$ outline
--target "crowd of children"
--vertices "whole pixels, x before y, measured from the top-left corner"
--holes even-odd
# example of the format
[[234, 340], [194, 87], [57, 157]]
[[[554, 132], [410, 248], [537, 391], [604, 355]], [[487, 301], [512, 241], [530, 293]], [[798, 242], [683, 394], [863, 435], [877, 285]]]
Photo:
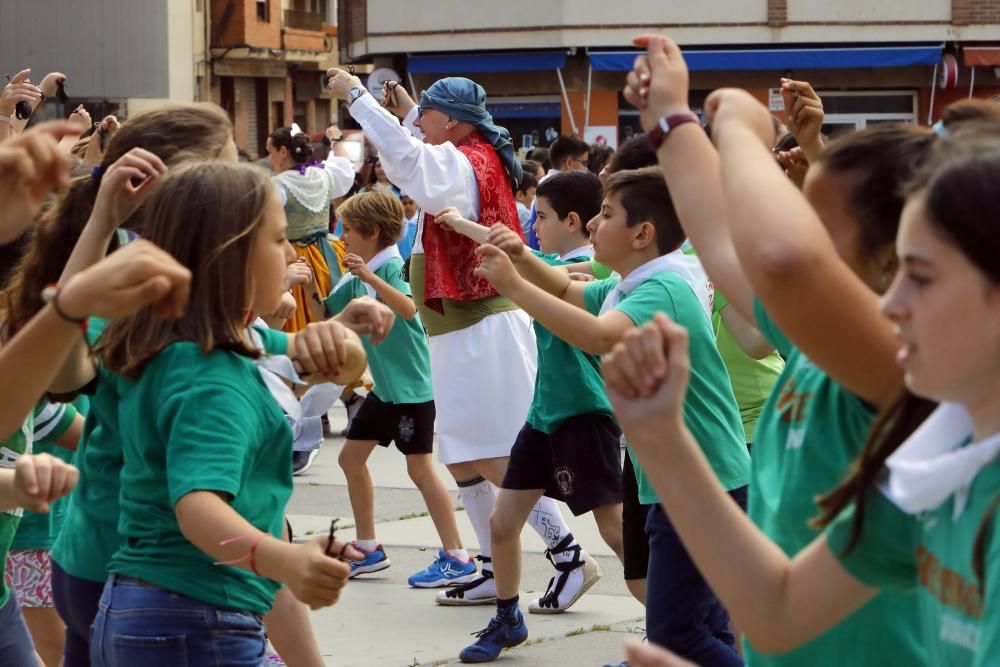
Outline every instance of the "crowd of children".
[[[275, 130], [267, 141], [267, 168], [239, 162], [230, 119], [212, 104], [170, 104], [89, 128], [81, 116], [25, 127], [14, 106], [36, 106], [66, 78], [56, 72], [36, 87], [22, 71], [0, 93], [1, 372], [0, 441], [0, 666], [262, 665], [271, 645], [289, 666], [323, 665], [308, 611], [336, 604], [349, 579], [389, 568], [389, 555], [377, 538], [369, 456], [394, 442], [434, 524], [441, 547], [432, 563], [407, 579], [441, 605], [495, 605], [495, 616], [458, 655], [464, 663], [490, 662], [529, 637], [520, 601], [523, 526], [539, 533], [554, 571], [544, 593], [524, 606], [530, 614], [564, 613], [602, 577], [601, 569], [570, 531], [557, 500], [577, 516], [592, 513], [601, 537], [621, 562], [629, 592], [645, 606], [647, 644], [628, 645], [626, 664], [643, 666], [989, 665], [1000, 651], [1000, 616], [990, 588], [1000, 576], [1000, 286], [997, 181], [1000, 177], [1000, 104], [957, 102], [932, 129], [885, 123], [832, 141], [822, 135], [823, 101], [808, 83], [783, 78], [784, 124], [746, 91], [724, 88], [707, 97], [703, 118], [689, 110], [688, 70], [678, 47], [666, 37], [644, 36], [623, 92], [646, 131], [610, 153], [567, 136], [520, 162], [509, 135], [486, 111], [486, 90], [465, 78], [441, 78], [415, 100], [393, 83], [377, 99], [351, 72], [329, 70], [329, 86], [379, 153], [360, 191], [336, 126], [325, 131], [330, 156], [316, 163], [310, 138], [296, 126]], [[342, 394], [354, 407], [339, 457], [356, 525], [356, 540], [294, 539], [285, 512], [297, 473], [312, 464], [324, 414], [341, 389], [359, 335], [372, 380], [367, 395]], [[463, 544], [450, 497], [433, 463], [435, 442], [479, 543], [475, 557]]]

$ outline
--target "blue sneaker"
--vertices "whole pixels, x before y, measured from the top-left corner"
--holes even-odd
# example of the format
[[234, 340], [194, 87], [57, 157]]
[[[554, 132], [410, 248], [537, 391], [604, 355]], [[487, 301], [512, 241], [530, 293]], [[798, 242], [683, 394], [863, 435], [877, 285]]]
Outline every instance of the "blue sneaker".
[[477, 569], [475, 563], [470, 559], [465, 562], [451, 555], [443, 549], [438, 552], [437, 558], [431, 565], [409, 577], [408, 582], [411, 587], [420, 588], [436, 588], [462, 584], [477, 578]]
[[361, 549], [356, 543], [352, 543], [353, 547], [364, 554], [364, 559], [350, 562], [351, 570], [349, 576], [352, 579], [362, 574], [378, 572], [387, 569], [391, 564], [382, 546], [378, 545], [375, 550], [369, 552]]
[[480, 663], [494, 661], [504, 648], [514, 647], [524, 642], [529, 635], [521, 612], [517, 609], [514, 623], [494, 617], [485, 629], [473, 634], [478, 637], [478, 641], [462, 650], [459, 657], [462, 663]]

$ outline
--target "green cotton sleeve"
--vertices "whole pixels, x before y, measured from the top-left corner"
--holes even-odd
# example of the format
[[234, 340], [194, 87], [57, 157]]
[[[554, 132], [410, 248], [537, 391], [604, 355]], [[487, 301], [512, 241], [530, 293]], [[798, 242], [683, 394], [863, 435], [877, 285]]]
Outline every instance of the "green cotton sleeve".
[[59, 438], [71, 427], [77, 415], [77, 411], [73, 404], [44, 401], [36, 407], [34, 414], [33, 435], [33, 441], [37, 442]]
[[177, 384], [182, 389], [170, 395], [157, 417], [159, 431], [165, 434], [167, 485], [170, 504], [174, 505], [186, 494], [196, 491], [211, 491], [236, 496], [242, 487], [250, 463], [247, 459], [248, 443], [261, 439], [259, 418], [240, 388], [218, 382], [200, 382], [196, 384]]
[[713, 305], [713, 314], [721, 313], [724, 308], [729, 305], [728, 300], [722, 292], [717, 290], [714, 292]]
[[[646, 323], [652, 321], [656, 313], [662, 312], [674, 322], [678, 322], [677, 309], [674, 298], [666, 284], [656, 279], [649, 279], [638, 286], [616, 305], [615, 309], [621, 311], [629, 317], [638, 328]], [[683, 285], [683, 289], [690, 291], [687, 285]]]
[[838, 516], [825, 532], [830, 549], [849, 573], [859, 581], [867, 585], [881, 589], [910, 590], [916, 586], [916, 553], [921, 528], [915, 517], [906, 514], [879, 490], [874, 490], [869, 493], [865, 504], [863, 527], [859, 541], [850, 553], [844, 553], [851, 536], [856, 507], [853, 503]]
[[591, 260], [590, 264], [592, 273], [597, 280], [604, 280], [610, 278], [613, 272], [610, 268], [605, 265], [600, 263], [595, 260]]
[[253, 328], [261, 337], [264, 349], [268, 354], [277, 355], [283, 355], [287, 354], [288, 348], [288, 334], [284, 332], [266, 327], [254, 325]]
[[[989, 518], [989, 524], [983, 527], [983, 550], [982, 554], [983, 570], [983, 579], [980, 583], [986, 592], [983, 598], [983, 614], [979, 620], [980, 636], [973, 667], [989, 667], [996, 664], [997, 656], [1000, 656], [1000, 597], [996, 593], [1000, 580], [1000, 507]], [[970, 558], [973, 556], [970, 548]]]
[[781, 356], [787, 359], [794, 347], [792, 343], [785, 336], [770, 317], [761, 301], [755, 296], [753, 301], [754, 315], [758, 329], [762, 334], [777, 350]]
[[397, 261], [387, 266], [385, 281], [389, 285], [403, 294], [412, 297], [411, 285], [406, 280], [403, 274], [404, 265], [401, 261]]
[[605, 299], [610, 292], [618, 283], [617, 279], [604, 279], [586, 283], [584, 291], [584, 305], [586, 310], [594, 315], [598, 315]]

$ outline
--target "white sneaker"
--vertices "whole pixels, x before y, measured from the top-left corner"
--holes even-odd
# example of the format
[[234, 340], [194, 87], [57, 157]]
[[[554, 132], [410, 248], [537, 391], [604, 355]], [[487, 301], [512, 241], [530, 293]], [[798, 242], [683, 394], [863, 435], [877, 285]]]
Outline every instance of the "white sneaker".
[[490, 605], [496, 603], [496, 587], [491, 565], [491, 557], [476, 556], [483, 563], [478, 577], [466, 583], [452, 587], [437, 594], [435, 598], [435, 604], [446, 606], [457, 606]]
[[568, 609], [591, 587], [603, 576], [597, 561], [584, 552], [579, 545], [574, 545], [553, 553], [573, 552], [572, 560], [557, 562], [553, 560], [551, 551], [547, 551], [546, 555], [556, 568], [557, 573], [550, 581], [545, 594], [538, 599], [532, 601], [529, 606], [529, 613], [544, 614], [555, 614], [562, 613]]

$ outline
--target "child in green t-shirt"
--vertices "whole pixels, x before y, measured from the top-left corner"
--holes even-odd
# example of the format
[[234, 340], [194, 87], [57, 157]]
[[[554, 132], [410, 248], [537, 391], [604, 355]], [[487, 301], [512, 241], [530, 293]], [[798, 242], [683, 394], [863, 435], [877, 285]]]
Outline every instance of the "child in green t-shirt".
[[432, 588], [461, 584], [476, 578], [477, 569], [461, 541], [451, 500], [432, 463], [435, 414], [427, 338], [403, 273], [404, 263], [395, 243], [402, 232], [403, 210], [397, 197], [379, 192], [366, 192], [350, 198], [337, 208], [343, 222], [346, 273], [323, 301], [328, 315], [339, 313], [356, 298], [370, 296], [390, 307], [396, 314], [394, 325], [382, 343], [375, 347], [366, 336], [363, 341], [375, 383], [348, 427], [347, 438], [338, 460], [346, 476], [356, 527], [355, 545], [364, 557], [351, 562], [351, 577], [388, 569], [390, 560], [376, 538], [374, 522], [374, 488], [366, 463], [377, 445], [386, 447], [393, 441], [406, 458], [408, 474], [421, 493], [443, 545], [431, 566], [408, 577], [411, 587]]
[[[48, 513], [24, 512], [8, 554], [5, 574], [6, 584], [16, 594], [38, 654], [45, 664], [58, 664], [62, 660], [65, 634], [65, 626], [56, 610], [53, 595], [52, 572], [50, 552], [54, 541], [61, 528], [69, 498], [65, 497], [53, 502]], [[33, 419], [33, 452], [51, 455], [67, 463], [71, 463], [81, 435], [88, 398], [82, 395], [73, 403], [54, 403], [44, 399], [35, 408]]]
[[[805, 645], [814, 647], [798, 664], [870, 664], [898, 663], [982, 667], [995, 664], [1000, 651], [1000, 598], [992, 591], [1000, 577], [1000, 397], [997, 387], [1000, 331], [1000, 237], [994, 228], [1000, 209], [994, 186], [1000, 176], [1000, 130], [971, 124], [951, 130], [947, 141], [936, 142], [926, 164], [910, 183], [896, 246], [902, 266], [881, 302], [884, 315], [896, 327], [898, 354], [908, 393], [884, 411], [869, 434], [861, 459], [844, 482], [820, 501], [826, 530], [792, 558], [729, 506], [682, 420], [682, 400], [690, 366], [685, 333], [664, 319], [647, 326], [604, 361], [604, 373], [615, 409], [653, 483], [703, 572], [731, 609], [758, 654], [781, 654]], [[875, 650], [870, 640], [832, 644], [812, 642], [869, 603], [881, 591], [906, 592], [913, 598], [914, 616], [887, 618], [886, 622], [908, 623], [921, 660], [907, 658], [904, 646], [891, 653]], [[732, 112], [728, 91], [717, 99], [720, 116]], [[740, 553], [740, 568], [733, 568], [725, 554]], [[755, 159], [764, 165], [769, 156], [762, 143]], [[919, 394], [942, 401], [939, 407]]]
[[[690, 330], [694, 342], [696, 378], [685, 406], [689, 426], [702, 435], [700, 441], [717, 477], [736, 503], [744, 506], [749, 475], [749, 459], [729, 379], [718, 353], [710, 321], [710, 286], [696, 259], [686, 256], [679, 249], [684, 238], [659, 168], [620, 172], [607, 178], [601, 212], [588, 223], [596, 257], [623, 277], [588, 283], [572, 282], [565, 272], [548, 266], [525, 250], [520, 240], [494, 226], [486, 244], [478, 250], [483, 260], [476, 273], [488, 277], [497, 290], [566, 342], [593, 356], [606, 353], [631, 332], [662, 311]], [[712, 660], [714, 664], [741, 664], [728, 624], [728, 616], [698, 572], [662, 510], [655, 506], [647, 518], [650, 552], [647, 586], [647, 635], [651, 641], [683, 650], [700, 660]], [[499, 614], [479, 643], [468, 649], [484, 652], [508, 645], [526, 633], [514, 589], [498, 593]], [[636, 466], [640, 500], [650, 504], [658, 502], [640, 467]], [[705, 622], [691, 623], [696, 616]]]
[[[120, 377], [117, 425], [123, 450], [119, 527], [123, 539], [109, 566], [110, 576], [96, 620], [91, 649], [113, 664], [142, 664], [152, 657], [175, 662], [177, 646], [154, 641], [170, 623], [174, 633], [185, 636], [186, 650], [205, 655], [223, 649], [233, 662], [260, 655], [264, 644], [261, 616], [269, 611], [282, 583], [299, 599], [316, 608], [335, 603], [350, 571], [343, 559], [358, 556], [348, 545], [333, 543], [325, 536], [300, 545], [282, 540], [284, 508], [291, 492], [291, 431], [282, 410], [296, 407], [294, 396], [275, 374], [283, 369], [265, 358], [247, 328], [248, 313], [276, 311], [287, 288], [287, 267], [294, 259], [279, 198], [267, 175], [250, 165], [206, 161], [172, 169], [145, 204], [143, 236], [188, 267], [193, 280], [190, 301], [178, 319], [154, 319], [148, 311], [110, 321], [96, 348], [104, 369]], [[314, 324], [288, 341], [288, 353], [305, 376], [321, 380], [332, 376], [343, 361], [343, 323], [334, 321]], [[179, 627], [177, 608], [187, 610]], [[138, 639], [122, 645], [122, 634]]]

